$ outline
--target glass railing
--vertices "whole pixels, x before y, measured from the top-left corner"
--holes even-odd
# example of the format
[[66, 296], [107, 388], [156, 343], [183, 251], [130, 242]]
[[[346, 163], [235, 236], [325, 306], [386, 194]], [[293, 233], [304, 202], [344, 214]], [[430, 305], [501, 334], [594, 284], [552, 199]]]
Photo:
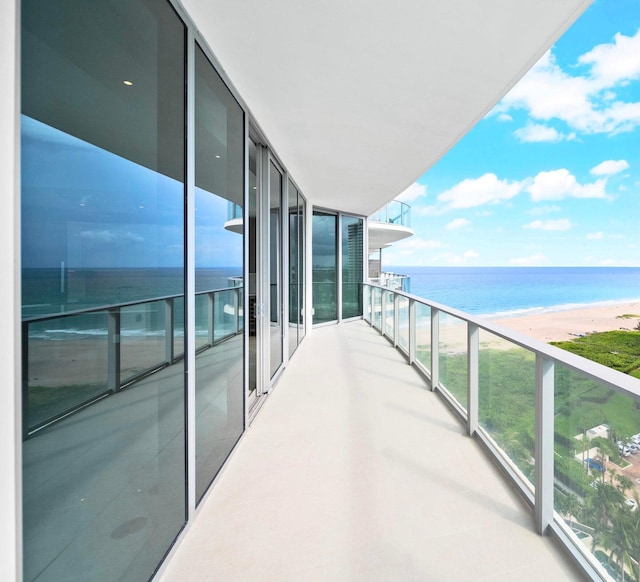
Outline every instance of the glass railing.
[[370, 278], [369, 282], [373, 284], [378, 285], [407, 293], [410, 293], [410, 276], [401, 274], [382, 272], [378, 277]]
[[[23, 362], [23, 424], [25, 437], [54, 422], [103, 398], [113, 394], [184, 357], [184, 298], [181, 294], [156, 299], [123, 303], [52, 315], [27, 318], [22, 322]], [[235, 287], [196, 293], [196, 350], [201, 351], [243, 332], [242, 306], [243, 302], [243, 287]]]
[[640, 380], [555, 347], [509, 330], [486, 320], [422, 298], [367, 283], [364, 287], [365, 320], [389, 339], [428, 380], [431, 389], [441, 394], [466, 425], [468, 434], [478, 438], [533, 507], [537, 532], [541, 534], [551, 532], [562, 542], [592, 580], [640, 579], [640, 396]]
[[389, 203], [369, 217], [368, 220], [374, 222], [378, 222], [397, 225], [410, 228], [411, 218], [411, 207], [407, 204], [398, 200], [394, 200]]
[[228, 221], [237, 219], [241, 219], [243, 216], [243, 210], [241, 205], [228, 201], [227, 204], [227, 219]]

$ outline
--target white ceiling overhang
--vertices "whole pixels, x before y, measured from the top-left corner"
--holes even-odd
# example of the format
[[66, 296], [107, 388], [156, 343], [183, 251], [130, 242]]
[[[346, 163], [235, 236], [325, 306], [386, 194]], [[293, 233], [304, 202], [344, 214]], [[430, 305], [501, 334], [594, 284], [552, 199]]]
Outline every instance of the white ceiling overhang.
[[315, 205], [368, 215], [401, 192], [443, 156], [504, 95], [592, 2], [588, 0], [404, 0], [394, 2], [375, 0], [260, 0], [181, 0], [184, 6], [297, 185]]

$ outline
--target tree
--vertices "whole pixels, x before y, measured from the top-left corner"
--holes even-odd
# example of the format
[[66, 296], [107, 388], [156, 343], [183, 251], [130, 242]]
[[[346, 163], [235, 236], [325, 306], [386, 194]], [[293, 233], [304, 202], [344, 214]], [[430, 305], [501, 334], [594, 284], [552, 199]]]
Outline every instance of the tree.
[[587, 501], [587, 508], [594, 530], [592, 540], [592, 551], [594, 551], [597, 544], [602, 541], [604, 535], [610, 528], [610, 524], [617, 511], [622, 509], [625, 499], [623, 494], [620, 490], [609, 483], [601, 482]]

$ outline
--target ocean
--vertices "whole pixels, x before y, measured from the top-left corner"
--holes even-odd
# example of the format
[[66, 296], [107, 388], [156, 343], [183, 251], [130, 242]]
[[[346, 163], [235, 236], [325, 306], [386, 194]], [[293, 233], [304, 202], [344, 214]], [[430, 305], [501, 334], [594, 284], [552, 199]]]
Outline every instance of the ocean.
[[581, 307], [588, 304], [606, 304], [640, 300], [640, 268], [606, 267], [386, 267], [385, 271], [411, 276], [409, 293], [476, 315], [497, 315], [506, 317]]

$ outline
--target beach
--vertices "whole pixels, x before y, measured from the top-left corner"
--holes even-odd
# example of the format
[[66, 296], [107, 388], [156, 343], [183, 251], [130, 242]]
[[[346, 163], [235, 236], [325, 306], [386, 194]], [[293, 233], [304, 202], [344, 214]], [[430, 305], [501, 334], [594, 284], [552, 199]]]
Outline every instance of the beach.
[[[487, 318], [500, 325], [544, 342], [568, 340], [595, 332], [601, 332], [621, 329], [632, 330], [640, 323], [640, 300], [636, 301], [604, 305], [600, 304], [587, 305], [572, 309], [550, 310], [540, 313], [535, 313], [522, 316]], [[634, 317], [623, 317], [628, 314]]]

